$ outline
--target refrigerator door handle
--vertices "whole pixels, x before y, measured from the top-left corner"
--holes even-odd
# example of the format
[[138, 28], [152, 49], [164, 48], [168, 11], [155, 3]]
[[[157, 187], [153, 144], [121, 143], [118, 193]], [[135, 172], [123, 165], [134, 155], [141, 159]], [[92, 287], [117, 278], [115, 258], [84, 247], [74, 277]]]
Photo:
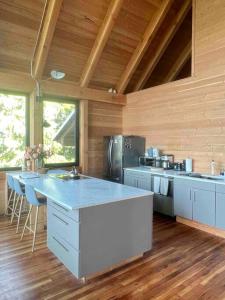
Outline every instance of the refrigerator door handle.
[[112, 136], [110, 139], [108, 153], [108, 161], [109, 165], [110, 175], [111, 177], [112, 165], [112, 145], [113, 141]]

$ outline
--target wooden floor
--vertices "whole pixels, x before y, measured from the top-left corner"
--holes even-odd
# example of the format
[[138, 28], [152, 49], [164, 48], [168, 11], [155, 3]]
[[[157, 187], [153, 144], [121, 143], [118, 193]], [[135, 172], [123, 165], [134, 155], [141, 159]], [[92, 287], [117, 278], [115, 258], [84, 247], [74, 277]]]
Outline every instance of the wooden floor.
[[10, 225], [6, 217], [0, 217], [0, 299], [70, 299], [108, 299], [112, 300], [119, 299], [189, 299], [225, 299], [225, 240], [177, 223], [168, 218], [156, 215], [154, 219], [154, 246], [152, 251], [136, 261], [111, 272], [90, 280], [85, 285], [74, 278], [46, 247], [45, 233], [40, 234], [37, 240], [38, 249], [33, 255], [30, 251], [31, 247], [31, 236], [27, 235], [24, 241], [20, 242], [19, 236], [15, 234], [15, 226]]

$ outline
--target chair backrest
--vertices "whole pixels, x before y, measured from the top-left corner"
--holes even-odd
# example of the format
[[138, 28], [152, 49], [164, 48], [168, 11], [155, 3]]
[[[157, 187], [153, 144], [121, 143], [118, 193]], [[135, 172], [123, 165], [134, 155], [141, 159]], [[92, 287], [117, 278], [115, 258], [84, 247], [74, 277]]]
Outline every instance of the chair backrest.
[[38, 201], [36, 193], [34, 189], [31, 185], [26, 184], [25, 187], [25, 192], [26, 198], [29, 203], [33, 205], [38, 206], [40, 205], [40, 202]]
[[68, 172], [62, 169], [51, 169], [53, 170], [48, 170], [47, 174], [64, 174]]
[[24, 192], [23, 191], [20, 183], [19, 180], [14, 177], [13, 178], [13, 183], [14, 189], [18, 195], [24, 195]]
[[14, 181], [12, 176], [11, 175], [7, 175], [7, 181], [8, 187], [12, 190], [14, 190]]

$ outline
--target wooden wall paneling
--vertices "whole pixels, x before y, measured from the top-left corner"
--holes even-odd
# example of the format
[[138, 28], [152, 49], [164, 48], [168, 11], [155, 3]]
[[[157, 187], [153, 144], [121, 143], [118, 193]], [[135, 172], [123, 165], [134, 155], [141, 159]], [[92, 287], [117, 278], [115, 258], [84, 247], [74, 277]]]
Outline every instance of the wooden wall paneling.
[[167, 47], [174, 36], [185, 17], [190, 9], [191, 5], [191, 0], [185, 0], [180, 10], [177, 15], [172, 21], [169, 27], [168, 28], [166, 33], [164, 37], [159, 44], [156, 51], [153, 56], [149, 61], [149, 62], [146, 66], [138, 81], [135, 85], [133, 90], [136, 91], [142, 89], [153, 71], [155, 67], [164, 53], [166, 51]]
[[81, 100], [80, 103], [80, 147], [80, 165], [82, 169], [82, 173], [84, 174], [88, 174], [88, 101], [86, 100]]
[[43, 102], [39, 99], [36, 96], [36, 90], [35, 90], [31, 93], [30, 98], [30, 144], [33, 145], [43, 144]]
[[122, 107], [113, 104], [109, 104], [91, 101], [90, 103], [89, 101], [88, 121], [88, 156], [89, 175], [100, 177], [104, 176], [103, 175], [103, 161], [104, 157], [103, 146], [103, 137], [111, 135], [120, 134], [122, 133]]
[[194, 170], [198, 172], [210, 173], [210, 160], [215, 159], [217, 173], [225, 164], [225, 123], [224, 119], [225, 109], [225, 105], [224, 101], [225, 93], [224, 85], [225, 75], [209, 78], [190, 78], [168, 83], [163, 85], [127, 95], [127, 106], [123, 108], [123, 133], [141, 135], [146, 137], [147, 147], [152, 146], [158, 147], [166, 153], [174, 153], [175, 159], [181, 161], [188, 157], [194, 158]]
[[195, 33], [195, 76], [215, 76], [215, 74], [223, 74], [225, 69], [225, 34], [224, 36], [225, 21], [224, 17], [225, 11], [224, 0], [214, 0], [210, 1], [198, 0], [195, 2], [196, 10]]
[[123, 93], [127, 86], [127, 85], [137, 66], [144, 54], [151, 41], [154, 37], [158, 29], [162, 22], [172, 3], [172, 1], [170, 0], [163, 0], [162, 5], [158, 9], [148, 25], [144, 33], [143, 37], [135, 50], [122, 75], [116, 87], [116, 88], [119, 93]]
[[46, 11], [43, 12], [44, 16], [41, 30], [39, 34], [33, 59], [32, 64], [33, 62], [32, 71], [32, 75], [36, 78], [40, 79], [42, 76], [50, 47], [51, 43], [55, 30], [56, 25], [60, 11], [63, 0], [49, 0], [47, 3]]
[[114, 24], [115, 20], [117, 17], [123, 3], [123, 0], [111, 0], [111, 2], [99, 31], [89, 57], [84, 68], [83, 72], [81, 76], [80, 85], [81, 87], [85, 87], [89, 85], [88, 84], [95, 69], [103, 50], [108, 39]]

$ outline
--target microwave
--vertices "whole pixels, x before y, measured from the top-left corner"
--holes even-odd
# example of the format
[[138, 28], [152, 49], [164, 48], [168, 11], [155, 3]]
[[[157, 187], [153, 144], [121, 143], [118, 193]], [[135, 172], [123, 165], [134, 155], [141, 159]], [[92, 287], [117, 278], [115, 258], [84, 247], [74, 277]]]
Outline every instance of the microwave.
[[156, 159], [152, 157], [146, 157], [142, 156], [140, 157], [139, 158], [139, 166], [151, 167], [155, 167], [156, 165]]

